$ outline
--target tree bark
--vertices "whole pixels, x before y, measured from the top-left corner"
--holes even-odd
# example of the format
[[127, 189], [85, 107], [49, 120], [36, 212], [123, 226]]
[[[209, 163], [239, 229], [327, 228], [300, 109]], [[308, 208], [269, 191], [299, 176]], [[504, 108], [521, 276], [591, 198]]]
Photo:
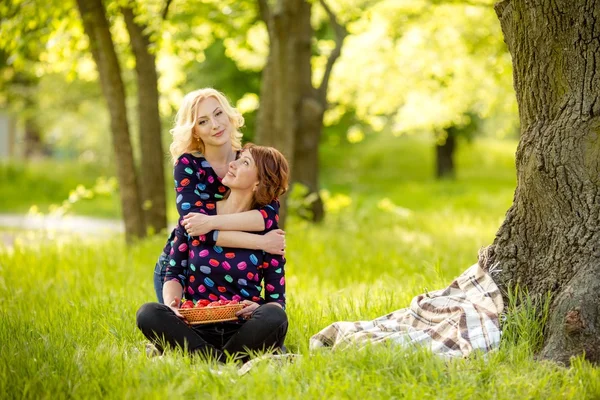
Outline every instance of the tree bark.
[[133, 10], [125, 6], [122, 10], [136, 62], [136, 68], [139, 133], [141, 153], [141, 167], [140, 172], [142, 201], [146, 226], [151, 232], [157, 232], [165, 228], [167, 223], [166, 212], [166, 200], [164, 170], [164, 164], [165, 154], [163, 148], [161, 134], [161, 123], [159, 109], [158, 77], [155, 57], [150, 50], [150, 42], [148, 34], [144, 32], [145, 28], [136, 22]]
[[25, 117], [24, 126], [24, 147], [23, 154], [26, 159], [30, 159], [38, 157], [41, 157], [45, 155], [44, 144], [42, 140], [41, 133], [39, 127], [34, 118], [29, 115]]
[[[297, 64], [296, 49], [298, 38], [295, 34], [304, 0], [279, 1], [274, 7], [270, 7], [267, 0], [259, 0], [261, 15], [268, 29], [270, 42], [270, 50], [261, 85], [261, 102], [258, 114], [256, 138], [258, 143], [278, 148], [288, 160], [292, 174], [292, 180], [294, 173], [294, 150], [295, 140], [294, 136], [298, 119], [295, 113], [300, 100], [298, 89], [298, 69], [304, 67]], [[284, 198], [280, 212], [280, 225], [284, 227], [287, 211], [286, 203]]]
[[491, 250], [492, 260], [501, 270], [497, 280], [503, 290], [516, 284], [527, 289], [530, 295], [541, 297], [550, 291], [553, 295], [550, 320], [541, 357], [568, 364], [571, 356], [585, 354], [585, 358], [596, 363], [600, 361], [600, 84], [599, 76], [600, 46], [600, 2], [592, 0], [504, 0], [495, 6], [513, 60], [514, 84], [518, 102], [521, 127], [521, 139], [516, 153], [517, 183], [513, 204], [497, 234]]
[[454, 155], [456, 146], [456, 135], [454, 126], [444, 130], [446, 137], [445, 136], [443, 143], [436, 143], [436, 177], [439, 179], [449, 178], [451, 179], [455, 177]]
[[77, 0], [78, 7], [82, 18], [84, 29], [89, 41], [91, 51], [99, 72], [101, 87], [109, 109], [113, 148], [117, 165], [117, 173], [119, 184], [126, 239], [130, 243], [134, 238], [144, 236], [145, 228], [133, 155], [130, 139], [125, 101], [125, 91], [121, 76], [121, 72], [103, 5], [101, 0]]
[[305, 0], [295, 0], [279, 1], [275, 7], [269, 7], [267, 0], [259, 0], [261, 16], [268, 29], [270, 41], [270, 53], [263, 75], [261, 86], [261, 102], [257, 122], [257, 139], [259, 143], [276, 147], [282, 151], [290, 163], [293, 181], [305, 185], [310, 190], [308, 195], [315, 199], [310, 205], [313, 221], [321, 221], [324, 215], [323, 204], [319, 194], [318, 174], [319, 170], [319, 157], [318, 150], [323, 127], [323, 116], [327, 106], [326, 95], [332, 68], [341, 52], [341, 48], [346, 31], [337, 21], [334, 15], [323, 0], [320, 1], [329, 16], [336, 35], [336, 47], [329, 58], [320, 87], [315, 88], [312, 83], [311, 49], [313, 33], [311, 22], [311, 3]]

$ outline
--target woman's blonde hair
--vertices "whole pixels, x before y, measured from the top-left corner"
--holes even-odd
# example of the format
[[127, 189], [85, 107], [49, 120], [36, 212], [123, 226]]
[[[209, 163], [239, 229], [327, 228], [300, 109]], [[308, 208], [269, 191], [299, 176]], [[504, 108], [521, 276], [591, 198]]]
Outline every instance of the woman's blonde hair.
[[174, 126], [170, 131], [173, 138], [169, 148], [173, 162], [176, 161], [182, 154], [196, 152], [204, 153], [204, 144], [201, 139], [194, 140], [193, 133], [197, 123], [197, 109], [200, 102], [205, 99], [211, 97], [216, 99], [229, 119], [234, 129], [231, 131], [231, 141], [232, 149], [236, 151], [241, 149], [241, 144], [242, 134], [238, 129], [244, 125], [244, 119], [240, 112], [232, 106], [224, 95], [220, 92], [212, 88], [203, 88], [189, 93], [185, 95], [179, 110], [177, 113]]

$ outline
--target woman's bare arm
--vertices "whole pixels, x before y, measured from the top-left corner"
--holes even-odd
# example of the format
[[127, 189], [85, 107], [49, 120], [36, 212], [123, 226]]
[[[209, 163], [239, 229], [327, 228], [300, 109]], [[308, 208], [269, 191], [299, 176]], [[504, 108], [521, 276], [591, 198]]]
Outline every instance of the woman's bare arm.
[[253, 234], [245, 232], [235, 231], [220, 231], [217, 237], [216, 245], [223, 247], [227, 247], [253, 249], [259, 249], [272, 254], [281, 255], [285, 255], [285, 234], [283, 230], [277, 229], [268, 232], [265, 235]]

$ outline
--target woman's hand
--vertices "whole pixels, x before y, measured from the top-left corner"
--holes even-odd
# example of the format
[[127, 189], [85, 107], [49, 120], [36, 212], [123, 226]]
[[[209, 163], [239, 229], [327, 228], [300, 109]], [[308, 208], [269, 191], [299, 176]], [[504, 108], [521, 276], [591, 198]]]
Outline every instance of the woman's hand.
[[203, 235], [215, 229], [212, 224], [214, 217], [200, 213], [189, 213], [183, 217], [182, 225], [186, 230], [189, 235], [194, 236], [198, 236]]
[[176, 316], [183, 320], [183, 321], [187, 323], [187, 321], [184, 316], [180, 314], [179, 310], [181, 303], [180, 299], [176, 297], [176, 298], [172, 299], [174, 300], [169, 304], [169, 308], [174, 312]]
[[275, 255], [285, 255], [285, 249], [286, 245], [285, 240], [285, 233], [282, 229], [277, 229], [267, 232], [263, 237], [260, 243], [261, 246], [260, 249], [268, 253]]
[[244, 305], [243, 309], [236, 312], [236, 316], [240, 317], [247, 320], [250, 319], [250, 318], [253, 313], [259, 306], [259, 304], [255, 302], [247, 300], [244, 300], [240, 303]]

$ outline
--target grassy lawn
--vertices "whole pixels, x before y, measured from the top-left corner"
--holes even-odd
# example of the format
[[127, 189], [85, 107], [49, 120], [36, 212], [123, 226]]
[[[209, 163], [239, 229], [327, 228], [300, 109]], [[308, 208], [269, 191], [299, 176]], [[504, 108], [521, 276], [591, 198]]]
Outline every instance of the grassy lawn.
[[[372, 140], [359, 146], [323, 149], [323, 185], [329, 192], [327, 220], [317, 227], [291, 217], [287, 227], [287, 277], [290, 326], [286, 343], [290, 351], [303, 355], [295, 363], [282, 366], [264, 363], [240, 377], [232, 364], [219, 369], [173, 352], [160, 359], [147, 359], [144, 353], [145, 340], [135, 325], [135, 312], [142, 303], [154, 300], [152, 281], [153, 266], [165, 238], [157, 235], [127, 250], [119, 237], [108, 241], [61, 236], [50, 239], [41, 232], [21, 232], [13, 247], [0, 249], [0, 392], [9, 398], [153, 398], [280, 399], [437, 398], [460, 399], [591, 399], [600, 397], [600, 370], [577, 358], [570, 369], [534, 360], [533, 352], [540, 343], [534, 332], [540, 326], [523, 312], [507, 323], [500, 351], [447, 362], [422, 350], [376, 347], [360, 350], [308, 352], [308, 337], [336, 320], [367, 320], [408, 305], [413, 295], [443, 287], [476, 261], [477, 250], [491, 242], [513, 197], [515, 143], [482, 141], [460, 147], [456, 182], [438, 182], [432, 179], [432, 143], [408, 138]], [[66, 170], [54, 169], [54, 180], [48, 180], [48, 173], [30, 174], [27, 183], [69, 188]], [[3, 204], [16, 212], [17, 199], [5, 199]], [[2, 193], [12, 193], [2, 182]], [[91, 214], [109, 216], [106, 211]]]

